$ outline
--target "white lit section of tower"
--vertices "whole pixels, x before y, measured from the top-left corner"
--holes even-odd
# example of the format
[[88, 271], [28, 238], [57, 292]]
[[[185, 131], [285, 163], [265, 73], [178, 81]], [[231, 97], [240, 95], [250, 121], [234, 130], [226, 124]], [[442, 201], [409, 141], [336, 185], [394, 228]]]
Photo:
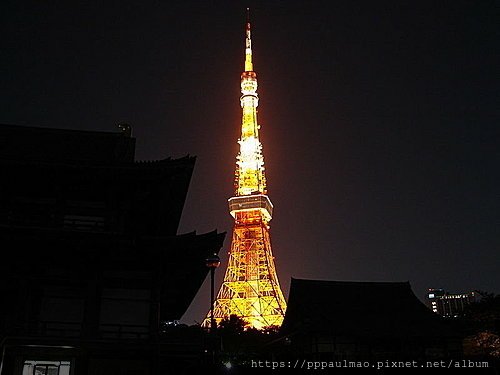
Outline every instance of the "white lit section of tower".
[[257, 81], [256, 74], [253, 70], [250, 27], [250, 23], [247, 21], [246, 32], [245, 65], [245, 70], [241, 75], [241, 91], [242, 95], [240, 101], [243, 113], [241, 138], [238, 142], [240, 145], [240, 151], [237, 157], [236, 182], [236, 196], [243, 196], [258, 193], [265, 194], [265, 184], [264, 163], [262, 151], [262, 146], [259, 139], [259, 126], [257, 120], [257, 109], [259, 101], [257, 93]]
[[[236, 219], [236, 212], [242, 209], [248, 210], [253, 209], [259, 209], [267, 223], [272, 219], [272, 204], [267, 194], [264, 161], [262, 150], [262, 145], [259, 139], [259, 131], [260, 127], [257, 120], [257, 109], [259, 102], [257, 91], [257, 75], [253, 70], [250, 22], [247, 21], [246, 25], [245, 54], [245, 70], [241, 75], [241, 94], [240, 102], [242, 109], [242, 115], [241, 136], [239, 140], [240, 149], [237, 159], [235, 175], [235, 196], [229, 199], [230, 213]], [[253, 196], [250, 200], [242, 197]]]

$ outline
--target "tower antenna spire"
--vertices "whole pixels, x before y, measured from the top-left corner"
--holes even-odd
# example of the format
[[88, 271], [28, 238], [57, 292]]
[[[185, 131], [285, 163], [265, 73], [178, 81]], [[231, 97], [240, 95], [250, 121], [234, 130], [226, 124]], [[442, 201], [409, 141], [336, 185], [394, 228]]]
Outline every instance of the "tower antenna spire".
[[248, 7], [247, 10], [246, 30], [245, 57], [245, 70], [246, 72], [251, 71], [253, 71], [252, 53], [251, 40], [251, 31], [250, 16], [250, 12]]

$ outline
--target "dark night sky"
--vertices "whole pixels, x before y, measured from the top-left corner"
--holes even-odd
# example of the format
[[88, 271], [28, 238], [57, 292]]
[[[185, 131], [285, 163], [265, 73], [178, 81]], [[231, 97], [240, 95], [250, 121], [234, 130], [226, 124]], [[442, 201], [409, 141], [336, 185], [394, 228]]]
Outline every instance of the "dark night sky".
[[[239, 90], [240, 74], [243, 69], [245, 7], [251, 6], [255, 71], [258, 75], [260, 103], [259, 113], [270, 197], [276, 208], [270, 231], [279, 276], [286, 297], [291, 277], [337, 280], [410, 281], [415, 294], [422, 299], [428, 287], [441, 287], [454, 293], [474, 289], [500, 293], [499, 103], [500, 29], [499, 1], [232, 1], [106, 2], [106, 6], [96, 2], [1, 2], [0, 123], [116, 132], [118, 122], [129, 122], [137, 139], [137, 159], [158, 159], [192, 154], [198, 157], [179, 232], [228, 231], [217, 281], [221, 282], [231, 238], [232, 221], [226, 204], [233, 191], [233, 179], [240, 124]], [[207, 281], [183, 319], [188, 325], [201, 320], [210, 303]]]

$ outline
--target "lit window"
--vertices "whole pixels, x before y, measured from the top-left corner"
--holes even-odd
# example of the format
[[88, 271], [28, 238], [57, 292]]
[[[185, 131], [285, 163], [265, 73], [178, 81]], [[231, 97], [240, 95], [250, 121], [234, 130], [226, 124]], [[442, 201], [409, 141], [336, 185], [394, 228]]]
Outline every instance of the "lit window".
[[428, 297], [430, 298], [434, 298], [435, 296], [435, 294], [431, 293], [431, 295], [430, 293]]
[[24, 362], [22, 375], [70, 375], [70, 361], [50, 361], [28, 360], [24, 361]]

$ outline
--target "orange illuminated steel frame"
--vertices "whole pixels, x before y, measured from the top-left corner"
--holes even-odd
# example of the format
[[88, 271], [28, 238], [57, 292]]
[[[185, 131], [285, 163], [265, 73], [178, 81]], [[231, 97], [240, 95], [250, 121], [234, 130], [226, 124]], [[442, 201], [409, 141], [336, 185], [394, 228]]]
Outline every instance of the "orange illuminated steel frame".
[[[241, 75], [241, 98], [242, 116], [241, 137], [238, 142], [240, 146], [235, 175], [235, 195], [229, 199], [229, 210], [235, 221], [229, 259], [224, 279], [214, 304], [214, 317], [217, 323], [233, 314], [247, 322], [249, 327], [260, 329], [271, 326], [281, 326], [286, 308], [286, 302], [280, 287], [272, 254], [269, 230], [269, 223], [272, 218], [273, 206], [267, 194], [263, 154], [258, 132], [260, 128], [257, 122], [257, 110], [258, 102], [256, 74], [253, 70], [250, 25], [247, 20], [246, 27], [245, 70]], [[203, 324], [208, 327], [210, 322], [208, 314]]]

